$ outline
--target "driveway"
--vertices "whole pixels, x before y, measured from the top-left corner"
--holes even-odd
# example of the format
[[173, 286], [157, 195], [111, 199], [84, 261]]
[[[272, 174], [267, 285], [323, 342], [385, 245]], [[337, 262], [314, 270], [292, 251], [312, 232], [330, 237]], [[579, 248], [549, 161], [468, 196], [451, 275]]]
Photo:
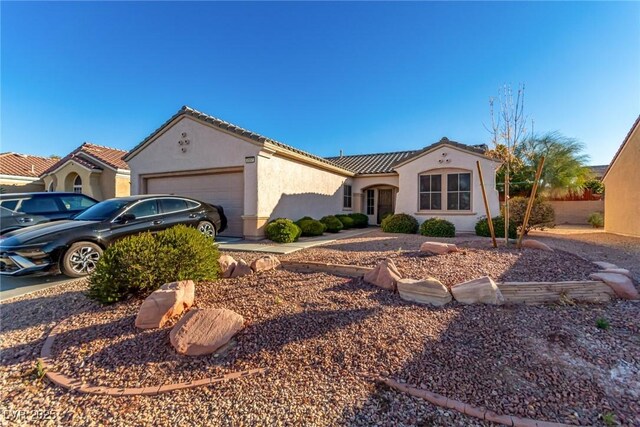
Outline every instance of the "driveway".
[[15, 297], [63, 283], [69, 281], [77, 280], [61, 274], [54, 276], [34, 276], [22, 277], [0, 276], [0, 301]]

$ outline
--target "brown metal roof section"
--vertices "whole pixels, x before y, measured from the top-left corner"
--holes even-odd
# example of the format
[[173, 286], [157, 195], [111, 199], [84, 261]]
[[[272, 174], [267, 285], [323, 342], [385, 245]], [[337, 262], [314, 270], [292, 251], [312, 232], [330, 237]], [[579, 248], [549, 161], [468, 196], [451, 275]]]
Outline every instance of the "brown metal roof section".
[[5, 153], [0, 153], [0, 174], [16, 176], [31, 177], [37, 178], [48, 168], [57, 162], [57, 159], [16, 153], [12, 152], [7, 152]]
[[326, 159], [339, 166], [353, 171], [360, 175], [371, 174], [392, 173], [395, 164], [411, 157], [417, 151], [398, 151], [400, 152], [381, 153], [369, 154], [351, 155], [336, 157], [329, 157]]

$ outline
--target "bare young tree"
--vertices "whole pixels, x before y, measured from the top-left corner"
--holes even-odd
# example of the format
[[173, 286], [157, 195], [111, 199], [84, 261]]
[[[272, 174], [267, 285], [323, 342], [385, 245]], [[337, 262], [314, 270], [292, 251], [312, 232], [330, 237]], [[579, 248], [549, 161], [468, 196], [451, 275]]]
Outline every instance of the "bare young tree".
[[505, 233], [505, 244], [508, 244], [508, 233], [510, 217], [509, 212], [509, 192], [510, 174], [513, 162], [518, 160], [514, 154], [526, 137], [526, 124], [527, 118], [524, 114], [524, 100], [525, 88], [524, 84], [520, 84], [515, 95], [510, 85], [505, 84], [499, 91], [498, 99], [491, 97], [489, 101], [491, 122], [490, 128], [485, 126], [491, 135], [494, 153], [504, 162], [505, 171], [504, 180], [504, 187], [505, 203], [504, 207]]

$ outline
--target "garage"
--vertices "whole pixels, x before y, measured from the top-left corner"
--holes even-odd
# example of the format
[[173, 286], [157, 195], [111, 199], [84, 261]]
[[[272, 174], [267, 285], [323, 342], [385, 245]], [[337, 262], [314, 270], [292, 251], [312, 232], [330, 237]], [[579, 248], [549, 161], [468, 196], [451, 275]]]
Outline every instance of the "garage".
[[243, 237], [243, 222], [241, 217], [244, 211], [244, 187], [243, 172], [212, 173], [156, 176], [144, 178], [146, 194], [167, 194], [180, 195], [193, 198], [210, 204], [219, 205], [223, 207], [228, 220], [228, 228], [220, 235]]

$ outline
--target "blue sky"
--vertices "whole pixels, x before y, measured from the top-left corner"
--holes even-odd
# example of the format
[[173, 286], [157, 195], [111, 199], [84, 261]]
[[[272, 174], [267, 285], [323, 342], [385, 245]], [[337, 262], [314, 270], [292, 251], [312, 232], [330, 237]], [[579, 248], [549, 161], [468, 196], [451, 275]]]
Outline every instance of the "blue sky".
[[488, 99], [505, 83], [526, 83], [526, 111], [535, 121], [535, 131], [557, 131], [585, 142], [592, 164], [608, 164], [640, 111], [640, 3], [138, 3], [66, 3], [2, 2], [1, 55], [1, 150], [44, 155], [64, 155], [84, 141], [125, 149], [132, 148], [185, 104], [267, 136], [320, 155], [355, 154], [420, 148], [445, 136], [467, 144], [487, 143], [489, 136], [482, 124], [489, 121]]

